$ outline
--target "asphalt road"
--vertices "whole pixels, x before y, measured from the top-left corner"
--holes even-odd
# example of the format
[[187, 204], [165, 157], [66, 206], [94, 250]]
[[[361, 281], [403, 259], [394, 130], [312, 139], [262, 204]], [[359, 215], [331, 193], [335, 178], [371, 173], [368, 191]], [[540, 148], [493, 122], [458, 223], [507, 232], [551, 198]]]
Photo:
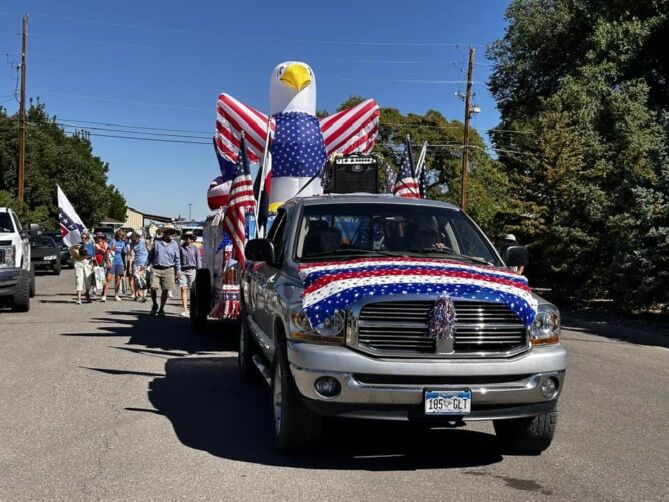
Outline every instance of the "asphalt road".
[[490, 424], [483, 423], [456, 430], [423, 431], [405, 426], [346, 422], [332, 426], [319, 454], [282, 458], [273, 451], [271, 441], [270, 396], [267, 388], [238, 383], [234, 333], [220, 323], [206, 336], [191, 335], [187, 320], [178, 317], [177, 303], [170, 303], [166, 319], [149, 317], [149, 306], [126, 301], [77, 305], [72, 302], [73, 272], [68, 270], [59, 277], [38, 276], [37, 294], [27, 315], [0, 310], [0, 500], [331, 500], [626, 500], [669, 500], [669, 348], [626, 342], [565, 328], [563, 341], [570, 351], [570, 366], [561, 402], [557, 437], [550, 449], [539, 456], [511, 456], [500, 453]]

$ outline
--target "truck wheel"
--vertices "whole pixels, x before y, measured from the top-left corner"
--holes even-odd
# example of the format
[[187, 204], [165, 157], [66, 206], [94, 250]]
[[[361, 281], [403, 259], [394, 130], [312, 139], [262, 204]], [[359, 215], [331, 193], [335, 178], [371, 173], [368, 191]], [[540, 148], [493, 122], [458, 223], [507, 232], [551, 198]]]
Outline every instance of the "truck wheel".
[[21, 270], [18, 283], [16, 284], [12, 300], [12, 310], [15, 312], [28, 312], [30, 307], [29, 301], [30, 293], [30, 272], [23, 270]]
[[557, 420], [557, 409], [547, 414], [526, 418], [494, 420], [493, 424], [496, 434], [503, 446], [519, 452], [528, 453], [539, 453], [547, 449], [551, 443], [555, 432]]
[[244, 312], [241, 313], [240, 332], [238, 354], [238, 363], [240, 378], [241, 382], [254, 382], [258, 380], [258, 371], [253, 363], [252, 358], [255, 353], [256, 346], [255, 341], [249, 330]]
[[318, 447], [322, 425], [321, 417], [313, 413], [301, 402], [290, 372], [287, 356], [285, 341], [280, 341], [275, 348], [272, 376], [272, 393], [275, 443], [277, 450], [282, 453], [294, 453], [310, 451]]
[[53, 270], [54, 275], [58, 275], [57, 276], [61, 274], [61, 264], [59, 260], [55, 261], [57, 262], [54, 262], [52, 270]]
[[32, 298], [35, 296], [35, 273], [34, 268], [31, 268], [30, 275], [29, 293], [29, 297]]
[[206, 327], [208, 315], [211, 309], [211, 276], [208, 269], [205, 268], [196, 270], [196, 276], [195, 281], [191, 289], [190, 308], [190, 319], [193, 329], [198, 332], [204, 331]]

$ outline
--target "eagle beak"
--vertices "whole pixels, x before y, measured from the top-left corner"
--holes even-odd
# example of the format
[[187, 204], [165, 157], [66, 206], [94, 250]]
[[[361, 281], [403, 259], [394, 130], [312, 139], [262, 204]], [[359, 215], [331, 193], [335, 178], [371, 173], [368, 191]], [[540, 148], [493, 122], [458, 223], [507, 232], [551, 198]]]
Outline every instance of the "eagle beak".
[[295, 88], [299, 92], [311, 82], [311, 78], [308, 70], [305, 66], [298, 64], [292, 64], [286, 68], [280, 79], [285, 85]]

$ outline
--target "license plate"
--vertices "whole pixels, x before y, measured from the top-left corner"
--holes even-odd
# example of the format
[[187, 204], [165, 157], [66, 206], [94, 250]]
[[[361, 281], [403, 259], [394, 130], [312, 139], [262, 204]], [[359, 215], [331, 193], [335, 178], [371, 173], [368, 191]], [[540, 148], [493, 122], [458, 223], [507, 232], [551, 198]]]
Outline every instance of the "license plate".
[[424, 410], [426, 415], [465, 415], [471, 412], [471, 390], [448, 391], [436, 390], [427, 390], [425, 393], [425, 399]]

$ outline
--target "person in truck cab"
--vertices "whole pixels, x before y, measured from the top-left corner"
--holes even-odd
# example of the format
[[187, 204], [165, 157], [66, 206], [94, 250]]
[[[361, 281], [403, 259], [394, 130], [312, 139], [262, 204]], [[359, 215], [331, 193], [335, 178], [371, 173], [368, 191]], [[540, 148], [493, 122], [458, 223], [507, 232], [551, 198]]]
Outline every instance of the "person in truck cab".
[[335, 227], [330, 227], [323, 230], [320, 237], [320, 248], [321, 248], [319, 252], [323, 253], [332, 252], [340, 248], [342, 241], [342, 231]]

